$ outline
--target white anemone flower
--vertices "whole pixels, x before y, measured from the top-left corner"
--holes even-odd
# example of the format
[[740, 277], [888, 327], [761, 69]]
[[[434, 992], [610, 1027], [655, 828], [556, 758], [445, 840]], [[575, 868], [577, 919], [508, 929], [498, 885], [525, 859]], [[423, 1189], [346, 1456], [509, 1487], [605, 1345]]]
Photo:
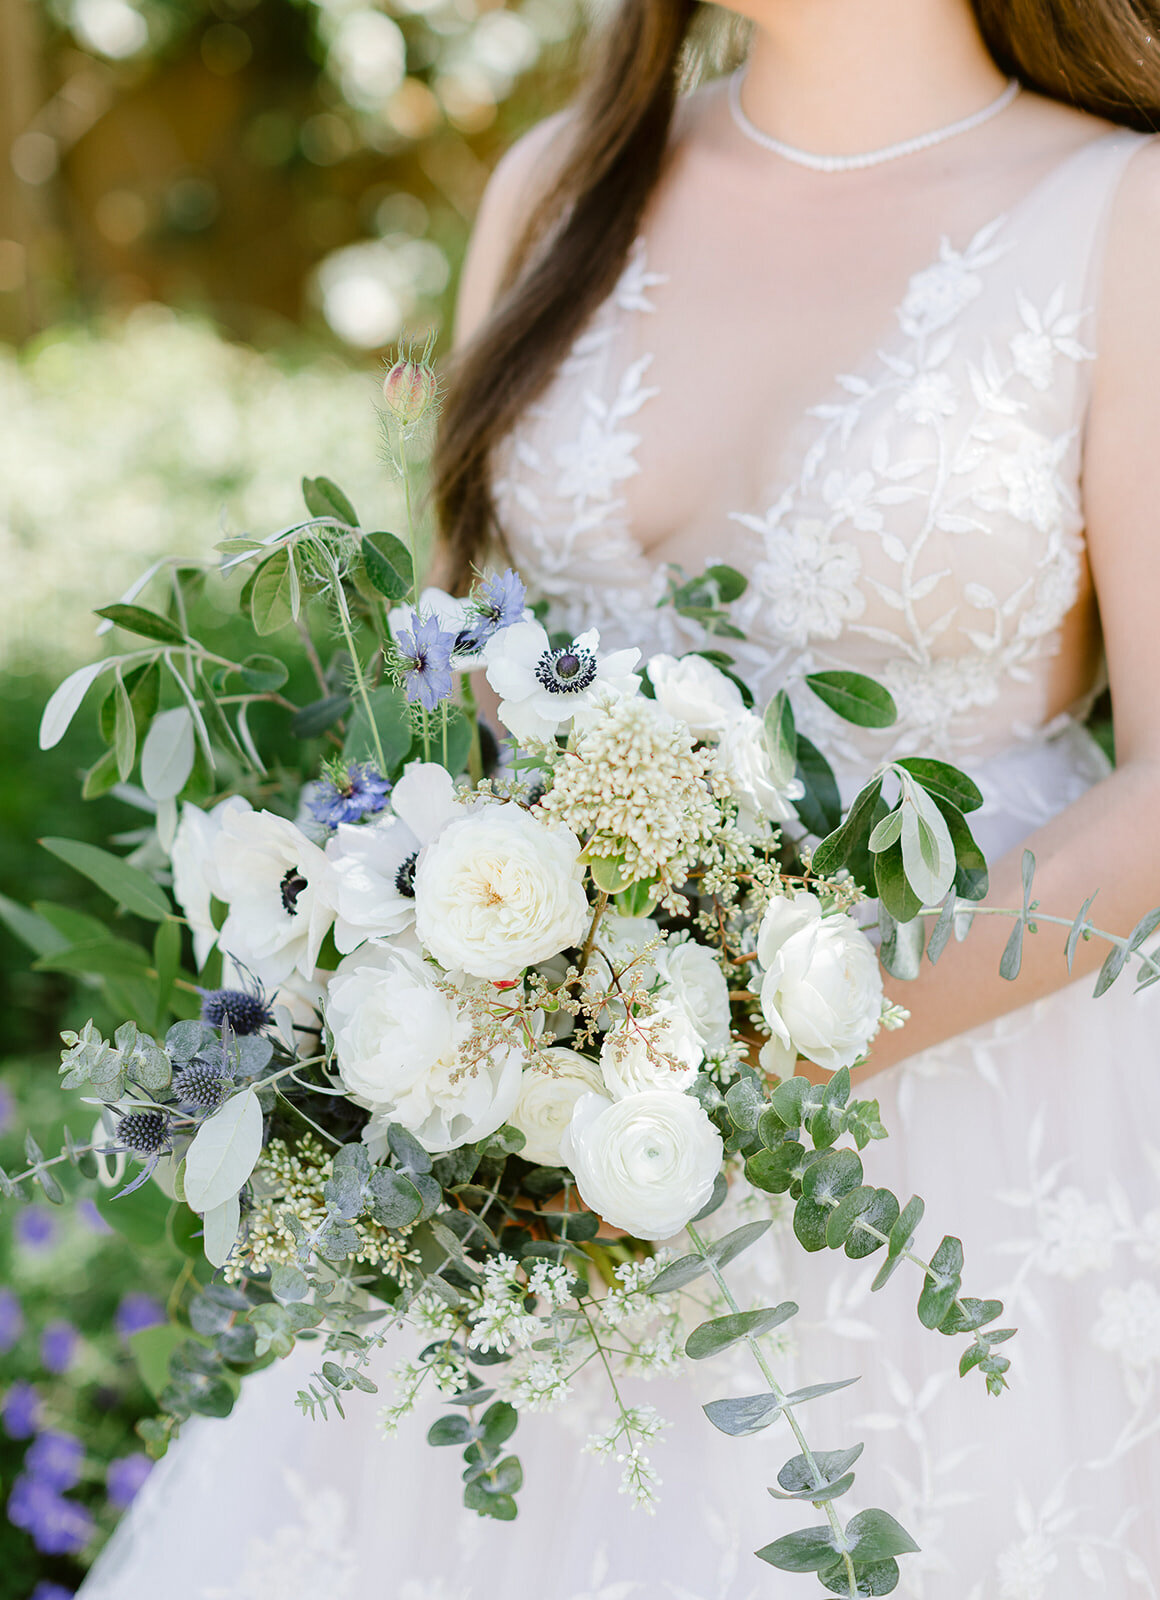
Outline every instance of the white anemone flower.
[[190, 803], [184, 803], [170, 853], [174, 892], [192, 932], [195, 961], [199, 970], [204, 966], [218, 936], [211, 917], [211, 896], [221, 898], [213, 868], [213, 849], [225, 816], [232, 812], [249, 812], [251, 804], [241, 796], [231, 796], [207, 812]]
[[635, 695], [641, 680], [632, 671], [641, 656], [636, 648], [599, 655], [599, 631], [590, 629], [565, 646], [553, 648], [544, 627], [532, 620], [514, 623], [491, 638], [482, 655], [489, 684], [501, 697], [498, 716], [518, 741], [551, 740], [579, 711], [593, 707], [604, 695]]
[[223, 950], [250, 969], [261, 984], [278, 985], [296, 971], [305, 979], [312, 979], [321, 945], [334, 917], [330, 866], [323, 852], [290, 821], [267, 811], [238, 810], [225, 813], [214, 845], [212, 869], [216, 892], [230, 907], [218, 939]]
[[391, 793], [390, 810], [370, 825], [341, 824], [325, 848], [333, 873], [333, 896], [336, 913], [334, 931], [336, 947], [347, 955], [369, 938], [395, 936], [413, 924], [415, 912], [414, 877], [419, 853], [452, 821], [464, 814], [464, 808], [456, 801], [453, 779], [443, 766], [432, 762], [411, 762]]

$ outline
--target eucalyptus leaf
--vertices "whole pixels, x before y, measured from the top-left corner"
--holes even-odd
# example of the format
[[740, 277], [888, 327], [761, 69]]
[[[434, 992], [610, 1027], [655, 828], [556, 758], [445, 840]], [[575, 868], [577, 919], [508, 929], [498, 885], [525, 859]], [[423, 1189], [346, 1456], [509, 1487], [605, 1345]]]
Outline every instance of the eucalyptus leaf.
[[771, 1392], [743, 1397], [731, 1397], [709, 1402], [702, 1407], [708, 1418], [719, 1431], [734, 1437], [746, 1437], [761, 1431], [775, 1420], [781, 1411], [781, 1399]]
[[763, 721], [764, 737], [774, 784], [780, 787], [786, 786], [795, 775], [797, 768], [797, 740], [793, 709], [787, 693], [783, 688], [769, 703], [764, 712]]
[[781, 1570], [794, 1573], [817, 1572], [833, 1564], [837, 1549], [831, 1527], [825, 1525], [791, 1533], [756, 1551], [758, 1558]]
[[189, 707], [182, 705], [161, 713], [154, 719], [145, 738], [141, 758], [141, 781], [147, 795], [158, 801], [175, 798], [182, 792], [192, 772], [195, 758], [195, 736], [192, 716]]
[[229, 1098], [220, 1109], [202, 1123], [191, 1143], [186, 1156], [185, 1189], [187, 1203], [195, 1210], [205, 1214], [239, 1192], [251, 1175], [261, 1153], [263, 1126], [261, 1107], [255, 1090], [247, 1089]]
[[744, 1339], [757, 1338], [788, 1320], [798, 1312], [797, 1304], [787, 1301], [774, 1308], [764, 1308], [731, 1314], [709, 1320], [693, 1329], [686, 1342], [685, 1350], [690, 1359], [699, 1360], [718, 1354]]
[[1080, 911], [1077, 915], [1068, 934], [1065, 946], [1065, 955], [1069, 973], [1071, 973], [1073, 966], [1075, 951], [1087, 925], [1088, 914], [1097, 895], [1098, 889], [1085, 899]]
[[846, 721], [860, 727], [883, 728], [890, 726], [897, 720], [897, 708], [890, 693], [874, 680], [862, 674], [839, 670], [808, 674], [804, 681], [816, 696]]
[[240, 1197], [236, 1192], [205, 1212], [203, 1242], [206, 1258], [212, 1266], [220, 1268], [226, 1264], [236, 1242], [240, 1223]]

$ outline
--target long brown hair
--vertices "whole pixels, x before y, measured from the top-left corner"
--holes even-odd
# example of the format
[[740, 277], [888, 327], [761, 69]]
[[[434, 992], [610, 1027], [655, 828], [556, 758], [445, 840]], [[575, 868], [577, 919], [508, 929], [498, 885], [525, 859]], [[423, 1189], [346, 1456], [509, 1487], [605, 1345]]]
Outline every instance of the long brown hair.
[[[491, 462], [496, 447], [548, 383], [578, 333], [614, 286], [662, 172], [678, 92], [713, 54], [710, 10], [695, 0], [621, 0], [589, 44], [593, 54], [569, 134], [568, 154], [554, 184], [535, 210], [510, 255], [501, 291], [489, 319], [451, 365], [446, 406], [433, 460], [433, 498], [454, 584], [463, 587], [491, 541], [502, 541], [491, 491]], [[1044, 95], [1129, 126], [1150, 130], [1160, 125], [1160, 5], [1154, 0], [970, 0], [984, 41], [1000, 68]], [[718, 65], [737, 34], [733, 21], [716, 38]]]

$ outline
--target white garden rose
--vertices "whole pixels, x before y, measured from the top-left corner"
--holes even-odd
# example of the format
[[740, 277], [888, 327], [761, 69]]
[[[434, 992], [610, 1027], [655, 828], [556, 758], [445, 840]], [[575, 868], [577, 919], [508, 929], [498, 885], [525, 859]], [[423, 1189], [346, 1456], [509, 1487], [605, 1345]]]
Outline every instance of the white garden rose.
[[425, 947], [443, 966], [493, 980], [514, 979], [527, 967], [582, 941], [590, 914], [584, 890], [579, 839], [565, 826], [548, 826], [515, 802], [483, 807], [474, 814], [449, 824], [420, 856], [415, 876], [416, 931]]
[[871, 942], [846, 913], [823, 914], [819, 900], [804, 890], [793, 897], [776, 897], [770, 901], [758, 934], [757, 955], [764, 972], [760, 989], [761, 1010], [774, 1035], [763, 1051], [763, 1065], [780, 1072], [790, 1069], [798, 1054], [831, 1071], [852, 1065], [866, 1050], [879, 1027], [883, 998], [880, 968]]
[[731, 721], [746, 709], [738, 687], [704, 657], [694, 654], [679, 659], [666, 654], [658, 654], [649, 659], [647, 669], [658, 703], [673, 717], [687, 724], [696, 739], [715, 739], [727, 728]]
[[601, 1050], [601, 1068], [608, 1091], [615, 1099], [621, 1099], [647, 1089], [660, 1089], [681, 1093], [694, 1081], [704, 1056], [701, 1042], [686, 1014], [676, 1006], [662, 1002], [650, 1016], [627, 1018], [606, 1033]]
[[430, 1153], [439, 1153], [485, 1137], [505, 1123], [517, 1099], [526, 1054], [516, 1046], [497, 1045], [485, 1058], [466, 1062], [460, 1051], [473, 1032], [468, 1011], [434, 981], [430, 968], [413, 953], [382, 946], [366, 946], [345, 961], [330, 983], [325, 1017], [332, 1032], [339, 1075], [347, 1090], [373, 1113], [363, 1138], [373, 1146], [393, 1121], [409, 1129]]
[[604, 1083], [597, 1064], [568, 1047], [557, 1046], [546, 1049], [524, 1070], [516, 1103], [507, 1121], [525, 1135], [525, 1144], [520, 1154], [527, 1161], [546, 1166], [561, 1164], [561, 1141], [568, 1128], [576, 1101], [586, 1093], [604, 1093]]
[[334, 917], [330, 868], [324, 853], [289, 820], [267, 811], [242, 810], [225, 811], [213, 846], [210, 880], [214, 893], [228, 904], [228, 913], [218, 938], [221, 949], [250, 970], [262, 984], [277, 985], [295, 971], [309, 981], [313, 976], [319, 950]]
[[764, 819], [780, 823], [792, 821], [797, 816], [790, 802], [804, 795], [804, 785], [795, 777], [782, 784], [777, 782], [766, 741], [762, 719], [752, 711], [741, 710], [727, 725], [720, 735], [717, 756], [717, 768], [726, 776], [739, 807], [739, 823], [752, 830]]
[[730, 1039], [730, 1009], [728, 985], [720, 966], [708, 948], [690, 939], [658, 949], [655, 961], [664, 986], [660, 992], [661, 998], [684, 1013], [705, 1051], [725, 1049]]
[[231, 796], [207, 812], [190, 803], [184, 803], [170, 852], [175, 896], [181, 906], [192, 933], [195, 962], [200, 971], [218, 938], [211, 916], [211, 896], [219, 893], [213, 866], [213, 848], [225, 816], [232, 812], [250, 811], [250, 803], [241, 796]]
[[583, 1201], [605, 1221], [645, 1240], [667, 1239], [680, 1231], [709, 1201], [723, 1158], [723, 1140], [700, 1104], [689, 1095], [653, 1088], [614, 1102], [594, 1093], [578, 1100], [561, 1150]]

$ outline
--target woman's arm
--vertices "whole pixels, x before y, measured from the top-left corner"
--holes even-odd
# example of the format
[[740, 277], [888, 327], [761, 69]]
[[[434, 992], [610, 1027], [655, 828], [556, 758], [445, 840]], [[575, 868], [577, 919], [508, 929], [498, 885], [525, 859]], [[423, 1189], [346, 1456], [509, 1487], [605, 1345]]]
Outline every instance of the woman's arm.
[[[1117, 770], [1026, 840], [1037, 862], [1033, 894], [1044, 912], [1072, 918], [1092, 891], [1100, 890], [1092, 916], [1100, 926], [1125, 935], [1160, 899], [1160, 146], [1153, 144], [1132, 158], [1114, 203], [1100, 299], [1098, 351], [1083, 462], [1083, 493], [1089, 556], [1098, 599], [1115, 717]], [[1012, 923], [1004, 917], [977, 917], [964, 944], [950, 943], [935, 967], [924, 961], [922, 976], [912, 983], [888, 982], [889, 993], [913, 1014], [904, 1030], [880, 1035], [862, 1077], [1052, 992], [1070, 981], [1063, 953], [1065, 930], [1046, 925], [1025, 941], [1021, 976], [1012, 983], [999, 977], [999, 960]], [[989, 904], [1012, 907], [1021, 905], [1021, 847], [992, 865]], [[1090, 973], [1100, 966], [1110, 947], [1093, 939], [1076, 950], [1074, 973]]]

